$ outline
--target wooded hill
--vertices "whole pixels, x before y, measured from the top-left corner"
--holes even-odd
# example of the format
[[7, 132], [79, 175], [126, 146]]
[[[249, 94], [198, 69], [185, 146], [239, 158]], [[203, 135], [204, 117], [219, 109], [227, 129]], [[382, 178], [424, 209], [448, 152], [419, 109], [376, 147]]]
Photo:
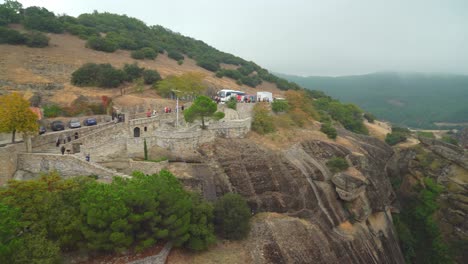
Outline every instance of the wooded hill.
[[345, 102], [356, 104], [380, 118], [387, 120], [399, 126], [407, 126], [415, 128], [448, 128], [447, 126], [437, 127], [435, 122], [456, 123], [462, 126], [468, 122], [468, 76], [447, 74], [398, 73], [386, 72], [352, 76], [330, 77], [311, 76], [307, 77], [280, 75], [308, 89], [322, 90], [331, 96]]

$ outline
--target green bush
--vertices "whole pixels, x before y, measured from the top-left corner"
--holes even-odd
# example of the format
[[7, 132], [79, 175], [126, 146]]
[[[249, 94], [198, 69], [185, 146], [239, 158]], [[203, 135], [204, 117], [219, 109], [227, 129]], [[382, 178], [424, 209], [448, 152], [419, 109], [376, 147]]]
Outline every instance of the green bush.
[[442, 141], [443, 141], [450, 144], [457, 145], [458, 145], [458, 140], [448, 135], [444, 135], [443, 137], [442, 135]]
[[336, 130], [332, 125], [330, 122], [327, 122], [322, 124], [320, 131], [326, 134], [328, 138], [332, 139], [336, 139], [337, 135], [337, 131]]
[[347, 161], [343, 158], [339, 157], [336, 157], [331, 159], [326, 162], [327, 167], [329, 168], [332, 173], [336, 173], [348, 169], [349, 165]]
[[51, 105], [47, 105], [43, 107], [43, 112], [45, 117], [50, 118], [61, 116], [63, 114], [63, 110], [60, 106], [53, 104]]
[[233, 97], [231, 97], [226, 103], [226, 105], [228, 108], [236, 110], [237, 106], [237, 100]]
[[431, 132], [418, 131], [417, 134], [418, 137], [422, 137], [434, 139], [435, 137], [433, 133]]
[[367, 113], [364, 113], [363, 117], [370, 123], [374, 123], [375, 119], [376, 119], [374, 115], [370, 113], [366, 112]]
[[126, 77], [126, 81], [130, 81], [130, 82], [143, 76], [144, 68], [140, 68], [137, 63], [132, 63], [134, 64], [125, 64], [123, 68], [124, 73], [125, 71]]
[[131, 55], [132, 58], [137, 59], [141, 59], [139, 60], [146, 59], [150, 59], [154, 60], [157, 56], [157, 54], [152, 48], [146, 47], [132, 52]]
[[276, 100], [272, 102], [272, 108], [273, 112], [278, 113], [282, 112], [286, 112], [288, 111], [290, 107], [287, 101], [285, 100]]
[[54, 13], [47, 10], [47, 9], [35, 6], [24, 9], [23, 14], [23, 24], [26, 29], [36, 30], [45, 32], [58, 33], [62, 33], [64, 30], [64, 25], [55, 17]]
[[24, 35], [19, 32], [18, 31], [2, 27], [0, 27], [0, 44], [7, 44], [18, 45], [25, 44], [27, 39]]
[[106, 38], [104, 38], [97, 36], [91, 36], [86, 43], [86, 47], [89, 48], [100, 51], [108, 52], [111, 53], [117, 50], [118, 48], [117, 43], [113, 42]]
[[168, 50], [168, 57], [176, 61], [183, 60], [184, 60], [184, 56], [180, 53], [174, 50], [170, 50], [169, 52]]
[[162, 79], [159, 73], [155, 70], [145, 70], [143, 71], [143, 75], [144, 83], [147, 84], [153, 84], [161, 80], [163, 80]]
[[276, 129], [273, 121], [273, 117], [270, 115], [270, 111], [268, 109], [265, 104], [260, 103], [258, 103], [254, 106], [253, 113], [252, 130], [260, 134], [265, 134], [274, 132]]
[[385, 138], [385, 142], [390, 145], [392, 146], [398, 144], [398, 143], [406, 141], [407, 138], [405, 134], [404, 133], [396, 132], [391, 132], [393, 133], [388, 133]]
[[38, 32], [32, 32], [30, 33], [25, 35], [26, 37], [26, 44], [28, 47], [32, 47], [41, 48], [45, 47], [49, 45], [49, 36], [48, 38], [45, 34]]
[[249, 231], [249, 221], [251, 217], [251, 213], [249, 208], [244, 198], [237, 194], [231, 193], [227, 193], [216, 201], [214, 209], [215, 223], [215, 228], [219, 234], [223, 237], [227, 239], [237, 240], [242, 239], [246, 237]]
[[4, 4], [0, 4], [0, 26], [3, 25], [7, 25], [13, 23], [17, 23], [21, 21], [21, 16], [20, 12], [23, 7], [21, 3], [14, 1], [5, 1], [5, 3]]
[[205, 57], [199, 58], [197, 60], [197, 65], [207, 70], [214, 72], [218, 71], [220, 67], [218, 62], [211, 58], [208, 58], [204, 56]]
[[128, 78], [126, 74], [123, 70], [116, 69], [109, 64], [101, 64], [87, 63], [82, 66], [74, 72], [73, 71], [71, 81], [73, 85], [82, 86], [95, 86], [109, 88], [117, 87]]

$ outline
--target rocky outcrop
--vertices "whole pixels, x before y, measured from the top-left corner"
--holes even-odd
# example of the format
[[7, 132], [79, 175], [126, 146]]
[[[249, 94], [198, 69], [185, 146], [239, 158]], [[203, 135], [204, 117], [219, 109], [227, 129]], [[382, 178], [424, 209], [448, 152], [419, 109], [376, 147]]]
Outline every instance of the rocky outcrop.
[[[249, 238], [255, 238], [251, 253], [255, 263], [404, 263], [392, 225], [389, 209], [395, 197], [384, 168], [394, 151], [386, 145], [369, 137], [361, 137], [350, 133], [345, 135], [355, 148], [351, 149], [338, 144], [316, 140], [306, 141], [279, 152], [275, 152], [261, 147], [246, 139], [219, 139], [213, 144], [205, 145], [199, 150], [216, 173], [217, 195], [231, 190], [246, 197], [253, 212], [273, 212], [281, 214], [281, 217], [255, 223]], [[331, 157], [341, 157], [346, 159], [352, 167], [348, 170], [337, 174], [332, 174], [325, 164]], [[374, 223], [378, 217], [378, 224]]]
[[429, 149], [438, 155], [463, 167], [468, 170], [468, 156], [463, 149], [457, 146], [440, 141], [441, 140], [427, 138], [423, 137], [419, 137], [420, 142], [424, 145]]

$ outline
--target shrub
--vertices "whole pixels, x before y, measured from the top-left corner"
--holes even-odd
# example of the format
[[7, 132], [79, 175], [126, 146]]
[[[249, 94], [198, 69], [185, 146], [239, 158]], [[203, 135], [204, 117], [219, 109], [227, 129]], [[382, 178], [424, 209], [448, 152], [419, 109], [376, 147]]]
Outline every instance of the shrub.
[[215, 228], [220, 235], [225, 238], [228, 239], [238, 240], [246, 237], [249, 231], [249, 222], [251, 215], [250, 210], [244, 198], [237, 194], [231, 193], [227, 193], [216, 201], [214, 209], [215, 221]]
[[55, 17], [54, 13], [47, 10], [47, 9], [34, 6], [26, 8], [23, 12], [24, 16], [23, 20], [23, 24], [25, 28], [35, 30], [47, 32], [57, 33], [61, 33], [64, 31], [64, 27], [62, 23]]
[[100, 51], [108, 52], [111, 53], [118, 49], [118, 48], [117, 44], [105, 38], [103, 38], [99, 36], [92, 36], [94, 37], [90, 37], [86, 43], [86, 47], [89, 48]]
[[367, 113], [364, 113], [363, 117], [370, 123], [374, 123], [375, 119], [376, 119], [374, 115], [370, 113], [366, 112]]
[[226, 105], [228, 108], [236, 110], [237, 106], [237, 100], [233, 97], [232, 97], [227, 101]]
[[174, 50], [170, 50], [169, 52], [168, 50], [168, 57], [174, 60], [178, 61], [180, 60], [184, 60], [184, 56], [180, 53]]
[[432, 132], [418, 131], [417, 134], [418, 137], [424, 137], [434, 139], [435, 137], [433, 133]]
[[18, 45], [25, 44], [26, 42], [26, 37], [18, 31], [2, 27], [0, 27], [0, 44], [7, 44]]
[[63, 114], [63, 110], [60, 106], [53, 104], [51, 105], [47, 105], [43, 107], [43, 112], [45, 117], [50, 118], [61, 116]]
[[108, 88], [117, 87], [124, 81], [127, 77], [126, 73], [122, 70], [116, 69], [109, 64], [103, 64], [87, 63], [82, 66], [74, 72], [73, 71], [71, 81], [73, 85], [82, 86], [95, 86]]
[[349, 166], [347, 161], [343, 158], [339, 157], [335, 157], [326, 162], [327, 167], [329, 168], [332, 173], [335, 173], [346, 170]]
[[335, 139], [336, 139], [337, 135], [337, 131], [336, 130], [332, 125], [331, 123], [327, 122], [322, 124], [320, 131], [326, 134], [328, 138]]
[[33, 33], [26, 34], [26, 45], [29, 47], [33, 47], [40, 48], [45, 47], [49, 45], [49, 36], [48, 38], [45, 34], [38, 32], [31, 32]]
[[392, 146], [398, 144], [398, 143], [406, 141], [407, 138], [406, 137], [404, 133], [396, 132], [391, 132], [393, 133], [388, 133], [385, 138], [385, 142], [390, 145]]
[[254, 106], [253, 113], [252, 130], [260, 134], [264, 134], [271, 133], [275, 131], [276, 131], [275, 125], [274, 125], [272, 116], [270, 114], [268, 109], [266, 105], [261, 103], [258, 103]]
[[132, 58], [137, 59], [150, 59], [154, 60], [157, 56], [157, 54], [152, 48], [146, 47], [132, 52], [131, 55]]
[[144, 70], [144, 68], [140, 68], [137, 63], [132, 63], [134, 64], [125, 64], [123, 68], [124, 73], [125, 71], [126, 77], [126, 81], [132, 81], [141, 77], [142, 77]]
[[184, 61], [185, 60], [178, 60], [177, 63], [178, 65], [182, 65]]
[[155, 70], [145, 70], [143, 71], [143, 75], [144, 83], [147, 84], [152, 84], [157, 82], [161, 80], [163, 80], [162, 79], [159, 73]]
[[29, 99], [31, 106], [35, 107], [39, 107], [41, 103], [42, 99], [42, 97], [40, 93], [36, 92], [37, 93], [34, 93], [32, 97]]
[[197, 59], [197, 65], [207, 70], [214, 72], [218, 71], [220, 67], [218, 62], [217, 62], [213, 59], [212, 59], [204, 57], [202, 58]]
[[445, 135], [443, 136], [442, 137], [442, 141], [443, 141], [450, 144], [457, 145], [458, 145], [458, 141], [454, 138], [450, 136], [446, 135]]
[[274, 100], [272, 104], [272, 108], [273, 112], [278, 113], [283, 112], [287, 112], [289, 109], [290, 108], [288, 102], [285, 100]]

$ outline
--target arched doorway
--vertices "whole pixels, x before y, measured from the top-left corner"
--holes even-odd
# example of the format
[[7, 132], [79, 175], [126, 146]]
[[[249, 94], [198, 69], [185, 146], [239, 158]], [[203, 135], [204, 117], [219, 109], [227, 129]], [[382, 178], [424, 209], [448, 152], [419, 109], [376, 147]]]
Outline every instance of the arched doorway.
[[135, 127], [133, 133], [134, 133], [134, 137], [140, 137], [140, 128], [139, 127]]

